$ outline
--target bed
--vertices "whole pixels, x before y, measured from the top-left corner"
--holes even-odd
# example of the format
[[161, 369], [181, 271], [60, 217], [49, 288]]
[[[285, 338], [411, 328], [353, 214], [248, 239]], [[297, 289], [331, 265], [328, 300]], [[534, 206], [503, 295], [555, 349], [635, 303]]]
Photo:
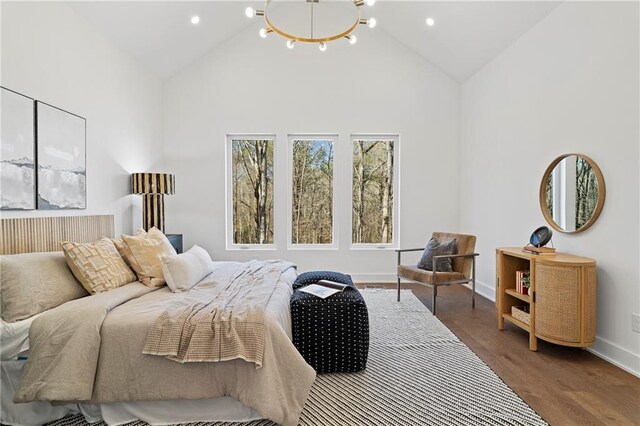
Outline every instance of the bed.
[[[289, 301], [296, 273], [294, 268], [285, 268], [279, 277], [266, 307], [264, 361], [260, 366], [242, 359], [214, 362], [198, 362], [182, 363], [164, 357], [142, 354], [149, 329], [168, 304], [176, 305], [184, 293], [173, 293], [166, 287], [154, 289], [135, 282], [108, 292], [72, 300], [24, 320], [2, 323], [2, 424], [42, 424], [73, 412], [82, 412], [90, 422], [102, 419], [109, 424], [121, 424], [137, 419], [153, 424], [163, 424], [194, 421], [245, 421], [267, 418], [285, 425], [296, 424], [316, 374], [299, 354], [291, 342], [291, 323]], [[209, 292], [228, 281], [235, 272], [248, 265], [236, 262], [216, 262], [213, 272], [196, 285], [192, 294]], [[3, 251], [7, 253], [6, 224], [3, 219]], [[96, 338], [97, 345], [88, 344], [78, 348], [73, 345]], [[90, 319], [91, 315], [99, 317], [102, 310], [106, 314], [97, 323]], [[33, 230], [25, 235], [36, 234], [42, 239], [41, 231]], [[84, 235], [85, 240], [95, 239], [96, 235]], [[87, 325], [78, 322], [79, 318], [86, 318]]]

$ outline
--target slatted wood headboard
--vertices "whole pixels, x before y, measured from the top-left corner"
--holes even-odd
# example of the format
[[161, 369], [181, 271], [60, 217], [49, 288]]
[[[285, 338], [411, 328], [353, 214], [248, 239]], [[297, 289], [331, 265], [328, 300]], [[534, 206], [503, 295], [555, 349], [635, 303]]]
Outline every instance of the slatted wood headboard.
[[16, 218], [6, 218], [0, 219], [0, 254], [11, 254], [35, 252], [61, 251], [59, 242], [65, 240], [77, 242], [92, 242], [105, 237], [114, 238], [114, 215], [95, 215], [93, 216], [70, 216], [48, 217]]

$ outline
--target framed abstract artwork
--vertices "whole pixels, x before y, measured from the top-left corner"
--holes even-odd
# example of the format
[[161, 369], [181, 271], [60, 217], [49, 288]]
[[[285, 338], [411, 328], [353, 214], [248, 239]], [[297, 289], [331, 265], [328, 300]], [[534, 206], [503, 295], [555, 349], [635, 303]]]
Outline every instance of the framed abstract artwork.
[[86, 120], [79, 116], [42, 102], [36, 100], [36, 126], [37, 148], [37, 208], [46, 210], [63, 209], [86, 209]]
[[35, 145], [34, 122], [34, 99], [2, 87], [0, 91], [0, 116], [1, 120], [0, 129], [0, 185], [1, 201], [0, 208], [4, 210], [30, 210], [36, 207]]

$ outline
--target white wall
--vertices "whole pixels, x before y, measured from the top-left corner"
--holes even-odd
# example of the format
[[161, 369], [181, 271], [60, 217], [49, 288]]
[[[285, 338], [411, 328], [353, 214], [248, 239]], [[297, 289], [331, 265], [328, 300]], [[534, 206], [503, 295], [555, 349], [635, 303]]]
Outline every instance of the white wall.
[[115, 47], [87, 22], [68, 6], [62, 3], [42, 2], [2, 2], [1, 85], [82, 116], [87, 119], [87, 210], [32, 211], [28, 212], [2, 211], [2, 217], [104, 214], [115, 214], [116, 233], [129, 232], [141, 222], [140, 201], [139, 196], [129, 195], [129, 173], [161, 166], [162, 154], [160, 147], [161, 129], [161, 81]]
[[[357, 46], [341, 42], [330, 43], [326, 52], [320, 52], [316, 46], [300, 45], [289, 51], [283, 39], [274, 36], [264, 40], [258, 36], [258, 25], [237, 35], [165, 83], [163, 94], [163, 139], [167, 169], [176, 174], [176, 194], [167, 200], [167, 231], [184, 233], [186, 247], [196, 243], [208, 249], [216, 259], [242, 259], [276, 257], [289, 259], [297, 263], [300, 271], [325, 268], [348, 272], [363, 280], [394, 280], [396, 256], [392, 250], [352, 251], [348, 249], [350, 214], [350, 133], [400, 133], [401, 217], [401, 246], [422, 246], [432, 231], [456, 229], [459, 222], [458, 189], [458, 147], [459, 85], [400, 44], [377, 30], [359, 29]], [[287, 133], [339, 133], [336, 156], [339, 186], [337, 221], [339, 225], [339, 251], [286, 251], [287, 220], [286, 197], [286, 151]], [[275, 133], [277, 137], [275, 159], [275, 226], [277, 251], [225, 251], [225, 134], [230, 133], [259, 133]]]
[[[598, 163], [604, 175], [607, 191], [603, 213], [593, 227], [580, 234], [567, 235], [556, 232], [553, 241], [559, 250], [596, 259], [598, 264], [598, 338], [593, 351], [640, 375], [640, 335], [631, 331], [631, 312], [640, 312], [639, 236], [640, 230], [639, 191], [639, 42], [638, 2], [616, 3], [567, 2], [561, 5], [535, 27], [462, 86], [461, 145], [464, 172], [461, 182], [461, 226], [478, 235], [478, 250], [487, 257], [493, 256], [496, 247], [525, 245], [533, 228], [545, 224], [538, 202], [538, 188], [545, 168], [558, 155], [569, 152], [578, 152], [589, 156]], [[481, 261], [478, 272], [486, 294], [494, 297], [495, 263]]]

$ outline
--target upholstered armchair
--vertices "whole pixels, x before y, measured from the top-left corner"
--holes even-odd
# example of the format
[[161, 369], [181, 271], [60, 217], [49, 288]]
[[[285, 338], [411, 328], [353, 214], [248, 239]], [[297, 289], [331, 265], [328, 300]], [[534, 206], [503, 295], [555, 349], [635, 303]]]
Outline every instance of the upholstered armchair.
[[[478, 255], [475, 251], [476, 237], [472, 235], [438, 232], [434, 232], [432, 236], [440, 245], [456, 238], [457, 253], [433, 256], [432, 270], [421, 269], [416, 265], [402, 265], [401, 255], [406, 252], [424, 251], [424, 248], [402, 249], [397, 249], [397, 287], [398, 291], [397, 300], [400, 301], [401, 279], [406, 279], [416, 283], [432, 287], [432, 313], [436, 315], [436, 304], [437, 290], [439, 286], [448, 286], [454, 284], [460, 284], [471, 283], [472, 291], [472, 307], [475, 308], [475, 260]], [[437, 272], [436, 264], [438, 259], [452, 258], [452, 272]]]

